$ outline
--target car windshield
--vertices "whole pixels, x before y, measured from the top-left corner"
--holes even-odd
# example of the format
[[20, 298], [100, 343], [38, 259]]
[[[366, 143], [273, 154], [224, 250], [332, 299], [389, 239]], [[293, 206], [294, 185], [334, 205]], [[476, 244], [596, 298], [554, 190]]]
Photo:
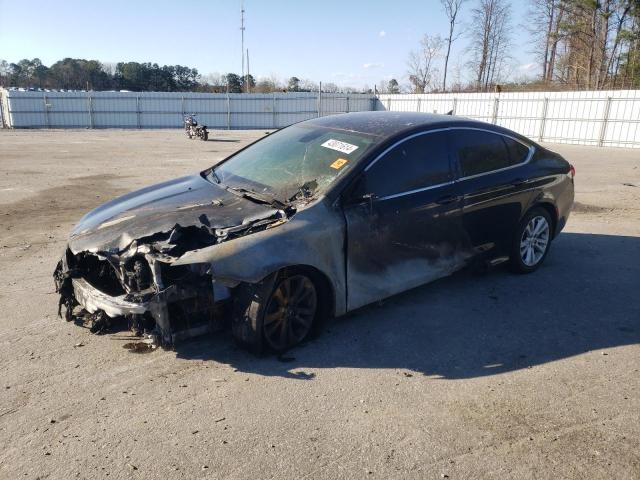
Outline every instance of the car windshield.
[[310, 198], [325, 191], [338, 178], [346, 174], [376, 141], [376, 137], [349, 131], [335, 130], [319, 126], [301, 124], [292, 126], [276, 132], [235, 155], [212, 171], [213, 180], [221, 183], [232, 189], [238, 189], [269, 196], [281, 202]]

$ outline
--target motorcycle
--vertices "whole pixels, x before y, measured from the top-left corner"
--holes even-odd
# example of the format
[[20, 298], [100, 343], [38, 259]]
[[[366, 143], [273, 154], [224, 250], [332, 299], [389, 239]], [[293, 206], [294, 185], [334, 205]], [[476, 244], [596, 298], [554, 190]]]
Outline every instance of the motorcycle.
[[194, 114], [184, 116], [184, 122], [185, 132], [189, 139], [194, 139], [192, 138], [197, 137], [204, 141], [208, 141], [208, 133], [207, 126], [203, 125], [200, 125], [199, 126]]

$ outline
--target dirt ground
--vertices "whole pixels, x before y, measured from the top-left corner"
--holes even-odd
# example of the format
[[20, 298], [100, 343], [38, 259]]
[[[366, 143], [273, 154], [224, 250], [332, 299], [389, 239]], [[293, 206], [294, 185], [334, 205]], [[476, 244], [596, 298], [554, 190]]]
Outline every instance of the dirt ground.
[[549, 478], [640, 479], [640, 150], [609, 149], [556, 145], [552, 146], [576, 166], [577, 204], [566, 229], [555, 242], [544, 266], [532, 276], [514, 276], [501, 267], [483, 276], [463, 272], [330, 322], [322, 336], [294, 350], [285, 358], [257, 358], [235, 347], [228, 333], [188, 342], [175, 350], [136, 354], [122, 348], [131, 339], [125, 334], [99, 336], [59, 319], [51, 275], [73, 224], [88, 210], [123, 192], [205, 168], [264, 133], [260, 131], [214, 131], [208, 142], [188, 141], [180, 131], [0, 131], [0, 479], [137, 478], [144, 479], [255, 478], [397, 478], [410, 479]]

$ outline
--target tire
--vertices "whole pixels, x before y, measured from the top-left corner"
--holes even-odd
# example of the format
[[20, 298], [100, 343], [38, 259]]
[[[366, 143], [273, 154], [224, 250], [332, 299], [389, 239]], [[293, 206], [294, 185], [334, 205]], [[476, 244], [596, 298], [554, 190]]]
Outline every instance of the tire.
[[553, 223], [550, 214], [543, 208], [536, 207], [528, 211], [520, 223], [516, 231], [512, 242], [510, 256], [510, 269], [516, 273], [530, 273], [538, 269], [545, 259], [549, 251], [553, 235]]
[[205, 131], [202, 134], [202, 140], [204, 141], [208, 141], [208, 133], [209, 132]]
[[271, 275], [257, 285], [243, 284], [238, 287], [232, 324], [232, 332], [237, 342], [255, 353], [260, 353], [266, 348], [277, 353], [285, 352], [311, 336], [315, 332], [326, 309], [321, 306], [324, 302], [324, 292], [313, 275], [303, 271], [290, 270]]

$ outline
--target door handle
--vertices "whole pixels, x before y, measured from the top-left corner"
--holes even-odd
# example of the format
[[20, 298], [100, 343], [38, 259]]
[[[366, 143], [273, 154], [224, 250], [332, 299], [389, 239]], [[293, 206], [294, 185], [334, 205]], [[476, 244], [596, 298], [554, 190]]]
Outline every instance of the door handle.
[[460, 200], [460, 197], [455, 195], [445, 195], [434, 202], [440, 205], [445, 205], [449, 204], [454, 203]]
[[527, 179], [519, 178], [511, 182], [511, 185], [515, 187], [517, 187], [527, 183]]

